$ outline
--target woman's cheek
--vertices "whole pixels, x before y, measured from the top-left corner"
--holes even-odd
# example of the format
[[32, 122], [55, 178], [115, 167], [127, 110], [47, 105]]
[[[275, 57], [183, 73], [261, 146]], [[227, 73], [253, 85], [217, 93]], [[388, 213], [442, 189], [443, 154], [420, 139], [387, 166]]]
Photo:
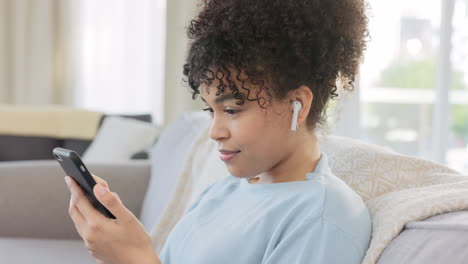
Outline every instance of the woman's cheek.
[[253, 144], [257, 142], [262, 140], [262, 136], [264, 132], [263, 126], [262, 122], [257, 122], [254, 120], [240, 120], [234, 122], [232, 129], [232, 136], [235, 143], [239, 145], [248, 147]]

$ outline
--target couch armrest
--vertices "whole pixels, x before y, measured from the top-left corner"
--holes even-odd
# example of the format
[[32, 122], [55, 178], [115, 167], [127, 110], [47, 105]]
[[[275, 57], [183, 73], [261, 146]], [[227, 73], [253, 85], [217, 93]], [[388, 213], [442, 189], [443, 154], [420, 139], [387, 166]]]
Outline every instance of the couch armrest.
[[[68, 214], [70, 194], [64, 180], [64, 172], [55, 160], [47, 161], [26, 161], [0, 162], [0, 237], [56, 238], [63, 239], [77, 239], [79, 236]], [[91, 163], [86, 164], [91, 172], [107, 181], [112, 191], [118, 193], [125, 206], [138, 217], [140, 212], [150, 175], [150, 161], [130, 161], [129, 162], [113, 164]]]

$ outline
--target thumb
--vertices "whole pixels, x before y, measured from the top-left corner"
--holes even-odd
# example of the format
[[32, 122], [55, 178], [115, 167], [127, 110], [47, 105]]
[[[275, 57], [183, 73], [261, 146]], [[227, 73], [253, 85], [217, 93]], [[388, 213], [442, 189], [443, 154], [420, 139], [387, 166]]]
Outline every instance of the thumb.
[[116, 193], [111, 192], [105, 187], [100, 184], [96, 184], [94, 187], [94, 191], [95, 195], [99, 202], [111, 212], [117, 219], [121, 220], [128, 219], [129, 217], [129, 212], [127, 208], [125, 207]]

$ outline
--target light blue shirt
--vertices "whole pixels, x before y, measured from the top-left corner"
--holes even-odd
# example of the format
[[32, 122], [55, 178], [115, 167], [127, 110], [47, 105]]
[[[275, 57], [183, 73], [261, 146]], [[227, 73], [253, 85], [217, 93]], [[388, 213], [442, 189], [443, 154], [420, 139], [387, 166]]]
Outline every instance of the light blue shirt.
[[314, 172], [307, 173], [307, 181], [300, 181], [266, 184], [249, 184], [246, 179], [229, 176], [217, 181], [205, 189], [196, 202], [187, 209], [184, 215], [173, 229], [160, 253], [160, 258], [163, 264], [311, 264], [357, 264], [361, 262], [369, 245], [371, 234], [371, 218], [367, 208], [361, 198], [349, 187], [332, 173], [329, 167], [326, 155], [323, 152]]

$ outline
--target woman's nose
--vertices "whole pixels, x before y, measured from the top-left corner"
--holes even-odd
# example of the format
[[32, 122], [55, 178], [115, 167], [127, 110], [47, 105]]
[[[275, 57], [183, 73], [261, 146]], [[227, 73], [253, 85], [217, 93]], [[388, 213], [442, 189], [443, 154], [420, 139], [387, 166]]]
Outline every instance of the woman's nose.
[[229, 131], [225, 124], [224, 124], [223, 120], [220, 119], [215, 117], [212, 121], [210, 125], [210, 129], [209, 134], [210, 138], [216, 141], [221, 141], [227, 139], [229, 136]]

